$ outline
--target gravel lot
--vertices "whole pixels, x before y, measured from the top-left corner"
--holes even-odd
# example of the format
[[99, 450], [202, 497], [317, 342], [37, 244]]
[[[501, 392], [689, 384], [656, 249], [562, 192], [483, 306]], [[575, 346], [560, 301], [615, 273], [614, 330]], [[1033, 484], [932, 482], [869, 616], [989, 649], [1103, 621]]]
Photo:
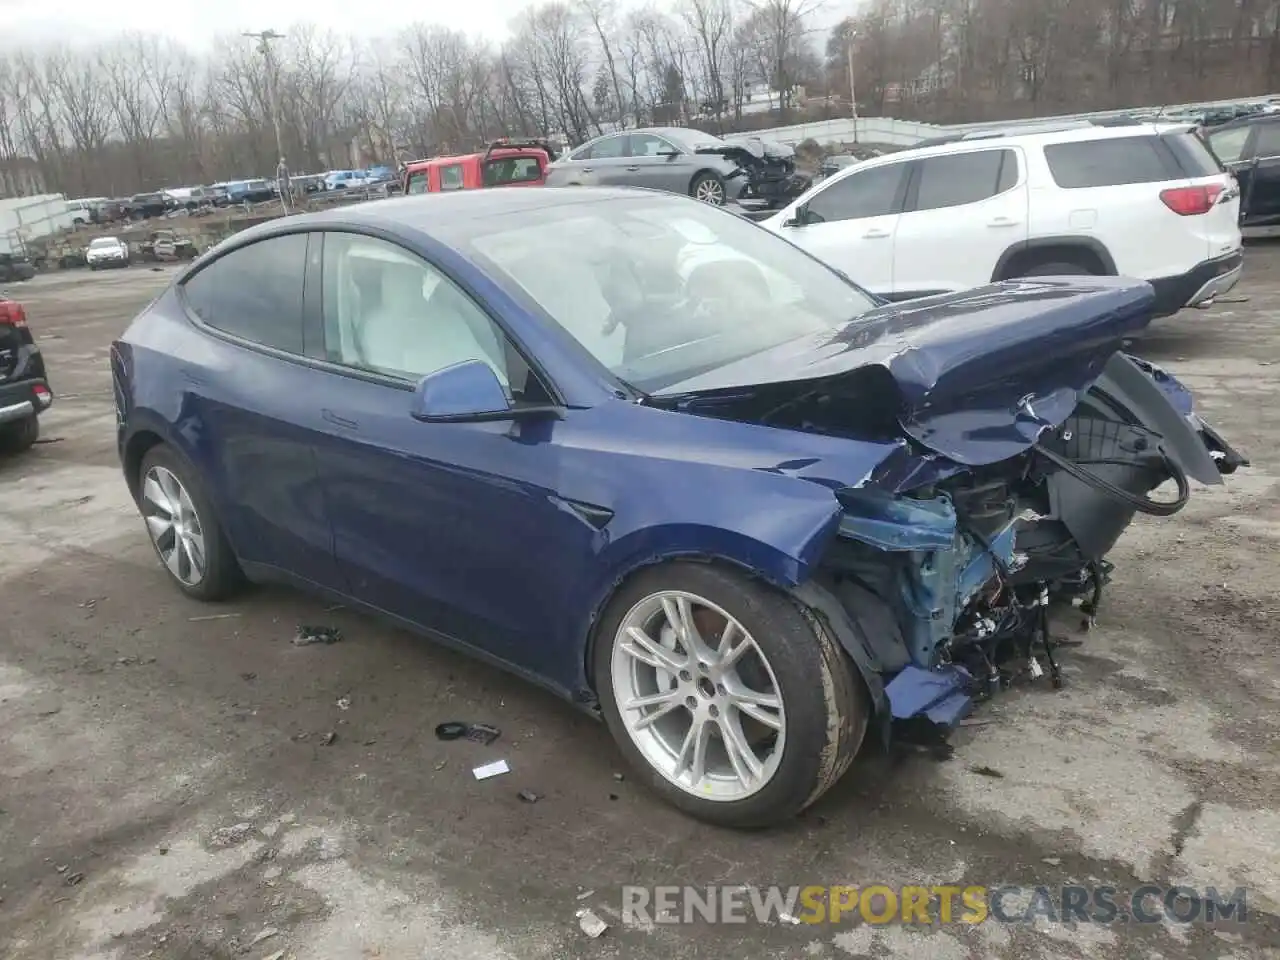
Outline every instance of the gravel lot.
[[[955, 758], [944, 763], [920, 754], [869, 755], [809, 814], [784, 829], [749, 835], [715, 831], [679, 816], [615, 773], [620, 762], [603, 728], [535, 689], [394, 629], [283, 590], [261, 590], [224, 608], [199, 607], [168, 586], [115, 465], [107, 345], [172, 276], [168, 268], [44, 277], [16, 286], [44, 348], [60, 399], [43, 424], [47, 444], [0, 465], [0, 953], [8, 959], [294, 957], [303, 960], [625, 957], [930, 958], [1242, 958], [1280, 955], [1280, 565], [1280, 484], [1270, 471], [1280, 432], [1280, 247], [1250, 247], [1238, 302], [1160, 322], [1141, 353], [1164, 363], [1198, 392], [1202, 409], [1256, 464], [1221, 488], [1202, 490], [1174, 520], [1140, 519], [1114, 555], [1118, 571], [1097, 629], [1064, 655], [1065, 690], [1016, 689], [979, 714], [988, 723], [959, 730]], [[1170, 923], [1077, 927], [1056, 923], [909, 928], [695, 925], [625, 928], [617, 923], [622, 884], [1071, 883], [1249, 886], [1249, 924], [1211, 928]], [[437, 742], [433, 726], [453, 718], [489, 722], [504, 732], [495, 745]], [[334, 646], [292, 646], [298, 623], [337, 625], [348, 639]], [[574, 915], [585, 904], [614, 925], [600, 940], [586, 939]], [[476, 783], [470, 767], [503, 756], [511, 774]], [[544, 795], [535, 805], [517, 798], [523, 788]]]

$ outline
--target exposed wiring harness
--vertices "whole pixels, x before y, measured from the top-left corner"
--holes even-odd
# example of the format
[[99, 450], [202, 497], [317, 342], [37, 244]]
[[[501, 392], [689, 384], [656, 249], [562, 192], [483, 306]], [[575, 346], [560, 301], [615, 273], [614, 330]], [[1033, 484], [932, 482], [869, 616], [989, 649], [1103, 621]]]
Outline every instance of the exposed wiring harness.
[[[1150, 515], [1166, 517], [1176, 514], [1186, 505], [1190, 497], [1189, 482], [1185, 472], [1177, 462], [1161, 452], [1161, 456], [1177, 486], [1177, 498], [1171, 501], [1159, 501], [1127, 491], [1083, 468], [1080, 464], [1036, 443], [1032, 447], [1039, 454], [1075, 478], [1113, 499], [1129, 505], [1139, 512]], [[1087, 462], [1103, 464], [1133, 465], [1127, 461], [1113, 460], [1096, 460]]]

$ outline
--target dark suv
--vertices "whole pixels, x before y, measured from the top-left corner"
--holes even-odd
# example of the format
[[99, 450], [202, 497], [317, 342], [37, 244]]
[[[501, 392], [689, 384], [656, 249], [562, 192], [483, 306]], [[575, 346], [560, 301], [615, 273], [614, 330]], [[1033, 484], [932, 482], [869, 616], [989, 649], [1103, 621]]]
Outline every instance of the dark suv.
[[1204, 131], [1202, 135], [1212, 151], [1239, 183], [1241, 193], [1240, 222], [1242, 234], [1249, 239], [1280, 236], [1280, 113], [1270, 112], [1232, 121]]
[[43, 358], [27, 325], [25, 313], [21, 305], [0, 293], [0, 452], [12, 453], [26, 450], [36, 442], [39, 432], [38, 417], [52, 405], [53, 395], [48, 384]]
[[0, 282], [12, 282], [28, 280], [33, 278], [36, 272], [34, 267], [26, 257], [18, 256], [8, 253], [0, 253]]

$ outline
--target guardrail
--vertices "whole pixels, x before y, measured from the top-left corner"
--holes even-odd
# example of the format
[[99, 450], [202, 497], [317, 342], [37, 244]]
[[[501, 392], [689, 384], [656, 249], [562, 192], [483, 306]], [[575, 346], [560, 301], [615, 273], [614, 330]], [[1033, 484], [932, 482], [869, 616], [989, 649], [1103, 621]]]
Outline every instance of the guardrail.
[[1260, 96], [1154, 107], [1141, 107], [1039, 117], [1016, 120], [943, 125], [876, 117], [842, 118], [725, 135], [727, 141], [740, 141], [757, 137], [794, 145], [811, 138], [819, 143], [837, 142], [842, 143], [858, 142], [902, 146], [909, 146], [923, 140], [947, 134], [996, 127], [1006, 128], [1033, 127], [1060, 122], [1111, 118], [1125, 116], [1136, 112], [1162, 109], [1168, 112], [1205, 110], [1237, 104], [1267, 103], [1270, 97]]

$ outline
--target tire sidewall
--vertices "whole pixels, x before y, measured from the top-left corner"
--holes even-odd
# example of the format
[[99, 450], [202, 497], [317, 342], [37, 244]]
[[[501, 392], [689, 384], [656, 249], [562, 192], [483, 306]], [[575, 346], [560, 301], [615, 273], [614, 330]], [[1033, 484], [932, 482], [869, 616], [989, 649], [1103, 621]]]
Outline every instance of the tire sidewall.
[[195, 468], [172, 448], [162, 443], [151, 448], [143, 457], [138, 473], [138, 507], [141, 515], [144, 509], [143, 485], [149, 471], [157, 466], [167, 469], [179, 479], [192, 502], [203, 532], [206, 563], [205, 575], [197, 585], [183, 584], [168, 570], [149, 531], [147, 535], [168, 580], [189, 597], [205, 601], [214, 601], [226, 598], [238, 584], [239, 568], [221, 527], [220, 519], [205, 491]]
[[[737, 571], [697, 562], [673, 562], [643, 571], [626, 583], [610, 601], [600, 621], [593, 652], [592, 671], [604, 720], [631, 767], [640, 772], [653, 790], [691, 816], [729, 827], [762, 827], [794, 815], [823, 793], [847, 767], [847, 759], [834, 757], [833, 730], [845, 723], [842, 742], [860, 744], [867, 725], [867, 698], [848, 692], [861, 687], [851, 682], [848, 661], [840, 650], [834, 660], [822, 646], [833, 641], [819, 635], [793, 599]], [[677, 786], [651, 766], [629, 735], [614, 695], [611, 668], [617, 631], [626, 614], [641, 600], [661, 590], [682, 590], [702, 597], [732, 614], [751, 635], [769, 662], [783, 699], [787, 734], [782, 757], [770, 782], [751, 796], [737, 801], [706, 801]], [[844, 671], [844, 676], [832, 678], [831, 673]]]
[[33, 414], [23, 419], [15, 422], [0, 425], [0, 451], [9, 454], [21, 454], [32, 448], [39, 438], [39, 421], [37, 415]]
[[1079, 264], [1061, 261], [1039, 264], [1034, 264], [1016, 274], [1012, 279], [1060, 276], [1093, 276], [1094, 272]]

